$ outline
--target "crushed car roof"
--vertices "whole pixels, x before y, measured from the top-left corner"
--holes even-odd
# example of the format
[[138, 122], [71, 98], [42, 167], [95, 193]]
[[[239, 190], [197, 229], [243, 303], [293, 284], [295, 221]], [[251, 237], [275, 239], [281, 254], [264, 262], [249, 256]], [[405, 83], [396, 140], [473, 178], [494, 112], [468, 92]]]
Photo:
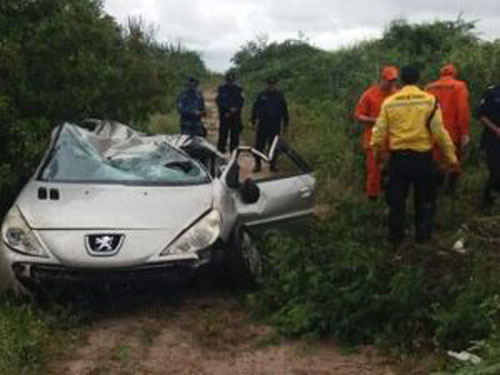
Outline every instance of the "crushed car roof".
[[193, 184], [209, 182], [210, 178], [203, 166], [182, 150], [188, 147], [196, 147], [205, 149], [213, 153], [218, 154], [217, 150], [209, 143], [202, 138], [183, 135], [147, 135], [121, 123], [93, 120], [84, 122], [84, 127], [69, 123], [64, 123], [55, 129], [50, 149], [38, 173], [38, 179], [45, 181], [72, 182], [104, 182], [170, 184]]

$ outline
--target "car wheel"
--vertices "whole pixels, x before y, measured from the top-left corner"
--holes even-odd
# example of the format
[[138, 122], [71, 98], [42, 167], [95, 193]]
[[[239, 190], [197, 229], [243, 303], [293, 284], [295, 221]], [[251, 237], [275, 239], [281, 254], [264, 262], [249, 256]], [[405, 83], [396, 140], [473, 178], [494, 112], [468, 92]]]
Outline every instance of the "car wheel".
[[252, 288], [262, 282], [262, 262], [257, 248], [248, 232], [244, 229], [238, 226], [234, 231], [231, 243], [227, 245], [226, 262], [226, 269], [231, 281], [239, 287], [242, 288]]

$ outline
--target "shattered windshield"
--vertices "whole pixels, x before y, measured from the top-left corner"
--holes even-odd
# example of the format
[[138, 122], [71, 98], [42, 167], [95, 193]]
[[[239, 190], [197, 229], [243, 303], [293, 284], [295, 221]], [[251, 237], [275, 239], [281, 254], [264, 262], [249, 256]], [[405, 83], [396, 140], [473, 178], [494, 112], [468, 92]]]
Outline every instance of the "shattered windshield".
[[71, 124], [64, 124], [48, 159], [41, 171], [39, 176], [41, 180], [59, 182], [82, 182], [111, 183], [115, 182], [137, 184], [162, 184], [171, 185], [204, 183], [210, 181], [207, 172], [196, 162], [169, 144], [165, 136], [145, 136], [124, 125], [113, 123], [107, 123], [94, 131], [90, 131]]

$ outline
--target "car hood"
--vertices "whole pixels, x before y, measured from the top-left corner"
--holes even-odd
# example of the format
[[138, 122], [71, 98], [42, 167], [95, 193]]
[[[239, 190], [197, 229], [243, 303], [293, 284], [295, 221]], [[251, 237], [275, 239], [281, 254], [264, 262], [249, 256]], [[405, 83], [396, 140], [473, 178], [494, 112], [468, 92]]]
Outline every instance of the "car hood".
[[[22, 214], [31, 228], [36, 229], [139, 229], [143, 230], [164, 229], [177, 231], [190, 224], [212, 207], [213, 189], [211, 184], [206, 184], [183, 186], [157, 186], [153, 187], [118, 185], [99, 185], [47, 183], [32, 181], [27, 185], [16, 202]], [[39, 194], [41, 188], [47, 190], [47, 198], [41, 199]]]

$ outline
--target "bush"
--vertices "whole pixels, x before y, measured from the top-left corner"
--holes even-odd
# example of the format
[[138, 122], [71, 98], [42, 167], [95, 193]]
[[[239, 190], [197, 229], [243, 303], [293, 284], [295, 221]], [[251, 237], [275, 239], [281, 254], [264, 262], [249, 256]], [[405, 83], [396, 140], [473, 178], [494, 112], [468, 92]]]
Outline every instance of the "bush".
[[[500, 78], [500, 41], [486, 42], [474, 35], [474, 24], [462, 21], [412, 25], [399, 19], [390, 25], [381, 38], [336, 51], [326, 52], [310, 46], [303, 39], [271, 44], [264, 38], [248, 43], [233, 59], [249, 97], [253, 97], [267, 75], [276, 74], [291, 108], [291, 128], [287, 140], [314, 165], [319, 184], [319, 204], [329, 208], [327, 218], [316, 222], [311, 235], [301, 238], [272, 234], [262, 243], [268, 278], [263, 289], [253, 296], [254, 307], [272, 320], [282, 333], [297, 335], [332, 335], [352, 344], [369, 342], [410, 351], [417, 349], [465, 349], [474, 341], [488, 339], [497, 333], [498, 312], [497, 297], [500, 291], [498, 276], [500, 261], [493, 255], [498, 242], [498, 231], [475, 218], [486, 215], [475, 207], [486, 173], [478, 146], [480, 125], [473, 121], [471, 126], [472, 138], [457, 199], [441, 198], [437, 221], [437, 241], [428, 247], [417, 247], [410, 244], [398, 251], [392, 251], [385, 240], [385, 204], [369, 204], [361, 195], [363, 188], [363, 155], [360, 145], [360, 129], [353, 119], [354, 108], [363, 90], [377, 80], [380, 68], [386, 64], [403, 65], [414, 61], [422, 66], [422, 84], [438, 77], [439, 68], [450, 61], [457, 65], [462, 76], [469, 81], [472, 109], [486, 87]], [[466, 238], [468, 254], [460, 256], [451, 249], [457, 238]], [[495, 208], [491, 214], [499, 214]]]
[[2, 169], [0, 212], [5, 212], [19, 188], [33, 171], [45, 148], [52, 128], [64, 121], [77, 122], [86, 118], [99, 118], [116, 120], [145, 129], [144, 124], [153, 113], [164, 113], [173, 109], [177, 95], [188, 75], [206, 76], [207, 72], [199, 54], [185, 49], [180, 45], [161, 44], [155, 40], [154, 29], [139, 19], [132, 19], [124, 26], [119, 26], [114, 19], [104, 13], [102, 0], [5, 0], [0, 3], [0, 31], [2, 38], [0, 45], [0, 143], [2, 155]]
[[381, 208], [361, 201], [341, 204], [333, 218], [317, 223], [308, 238], [293, 238], [283, 234], [271, 233], [262, 244], [267, 274], [265, 285], [253, 298], [254, 307], [265, 315], [270, 314], [270, 319], [282, 333], [294, 335], [333, 335], [348, 344], [372, 343], [376, 342], [385, 347], [409, 351], [417, 349], [427, 350], [431, 347], [460, 350], [468, 347], [471, 342], [489, 337], [496, 332], [499, 308], [498, 297], [500, 283], [488, 270], [491, 262], [482, 251], [480, 245], [471, 249], [474, 253], [461, 257], [452, 252], [439, 243], [430, 248], [414, 248], [409, 246], [396, 252], [387, 248], [384, 238], [385, 231], [380, 220]]

